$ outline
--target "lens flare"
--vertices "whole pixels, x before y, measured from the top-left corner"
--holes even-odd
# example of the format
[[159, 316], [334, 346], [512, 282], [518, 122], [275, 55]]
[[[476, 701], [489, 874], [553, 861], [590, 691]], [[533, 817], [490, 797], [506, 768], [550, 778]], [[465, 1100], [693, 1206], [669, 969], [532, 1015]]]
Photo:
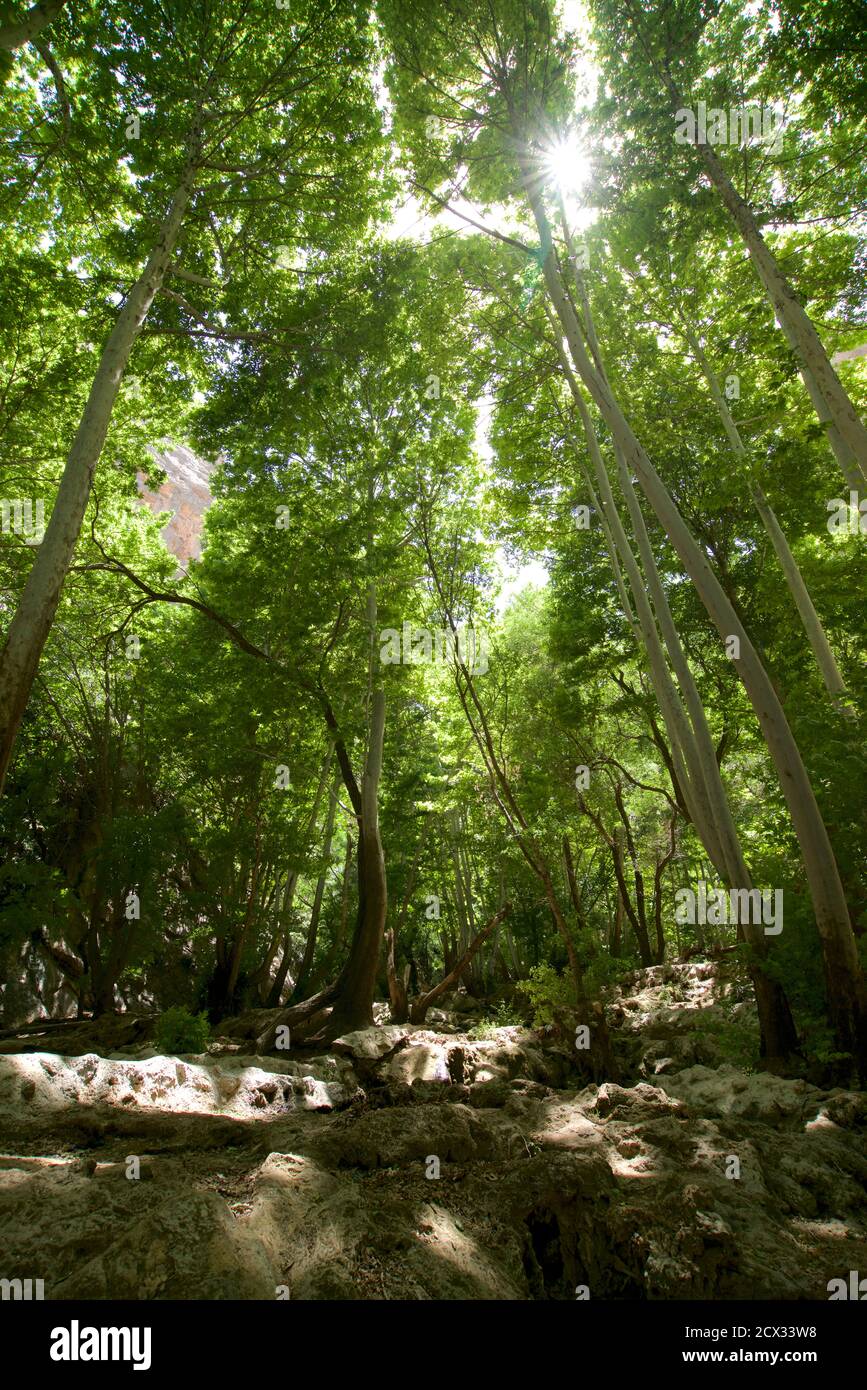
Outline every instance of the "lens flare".
[[543, 157], [543, 165], [546, 176], [556, 184], [562, 194], [574, 193], [584, 185], [590, 173], [590, 159], [577, 134], [573, 133], [559, 140], [548, 148]]

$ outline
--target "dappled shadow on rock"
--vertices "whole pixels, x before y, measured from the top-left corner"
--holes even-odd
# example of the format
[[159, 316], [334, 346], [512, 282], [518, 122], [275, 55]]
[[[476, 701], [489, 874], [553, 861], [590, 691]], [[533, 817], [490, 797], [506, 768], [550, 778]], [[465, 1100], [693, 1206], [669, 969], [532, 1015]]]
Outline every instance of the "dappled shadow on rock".
[[[521, 1027], [491, 1029], [488, 1036], [401, 1025], [346, 1034], [329, 1053], [247, 1057], [243, 1050], [187, 1058], [36, 1053], [0, 1057], [0, 1117], [15, 1151], [0, 1157], [0, 1234], [7, 1277], [43, 1277], [48, 1298], [274, 1298], [278, 1290], [294, 1299], [546, 1300], [603, 1299], [825, 1298], [827, 1281], [864, 1264], [867, 1101], [861, 1092], [820, 1089], [807, 1083], [694, 1059], [695, 1014], [713, 1009], [710, 971], [692, 967], [633, 980], [624, 998], [622, 1033], [637, 1063], [631, 1078], [586, 1085], [567, 1048]], [[643, 1049], [664, 1041], [672, 1066], [647, 1068]], [[648, 1038], [634, 1026], [638, 1013], [647, 1019]]]

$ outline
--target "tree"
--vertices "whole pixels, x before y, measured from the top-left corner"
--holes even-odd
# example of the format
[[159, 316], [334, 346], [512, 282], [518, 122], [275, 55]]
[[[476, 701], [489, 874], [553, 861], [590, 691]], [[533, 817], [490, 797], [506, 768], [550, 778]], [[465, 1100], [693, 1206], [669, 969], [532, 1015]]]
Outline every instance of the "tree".
[[[188, 222], [188, 257], [207, 267], [208, 275], [182, 267], [180, 277], [192, 274], [194, 283], [211, 284], [214, 265], [221, 280], [231, 276], [253, 241], [276, 251], [327, 223], [321, 180], [354, 205], [356, 218], [366, 213], [365, 176], [376, 127], [370, 111], [365, 77], [348, 82], [330, 59], [332, 44], [358, 60], [367, 53], [366, 25], [357, 6], [347, 5], [325, 15], [315, 4], [296, 20], [291, 43], [286, 47], [270, 18], [251, 27], [245, 7], [221, 11], [218, 24], [197, 11], [172, 19], [157, 5], [144, 3], [122, 22], [98, 12], [99, 44], [107, 31], [113, 41], [112, 67], [100, 70], [89, 98], [100, 110], [109, 130], [120, 91], [143, 112], [157, 113], [139, 157], [142, 225], [153, 228], [149, 252], [108, 334], [66, 463], [43, 542], [38, 549], [0, 655], [0, 790], [37, 667], [77, 542], [117, 395], [133, 350], [161, 290], [197, 323], [196, 333], [221, 337], [223, 330], [166, 285]], [[335, 162], [334, 127], [353, 129], [353, 147]], [[170, 46], [180, 60], [170, 65], [154, 61], [160, 50]], [[136, 112], [126, 118], [132, 139], [140, 138], [141, 116]], [[316, 215], [304, 200], [314, 186]], [[287, 185], [286, 162], [292, 160], [292, 173]], [[329, 113], [330, 129], [323, 128], [324, 111]]]

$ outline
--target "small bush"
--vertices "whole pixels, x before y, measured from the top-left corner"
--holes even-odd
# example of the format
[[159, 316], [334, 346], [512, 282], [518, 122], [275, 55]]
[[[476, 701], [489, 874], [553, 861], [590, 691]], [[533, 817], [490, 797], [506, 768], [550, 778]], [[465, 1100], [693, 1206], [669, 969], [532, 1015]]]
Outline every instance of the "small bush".
[[603, 994], [613, 987], [618, 985], [623, 977], [635, 968], [631, 960], [611, 957], [606, 952], [600, 951], [590, 958], [585, 967], [584, 983], [588, 997], [593, 998]]
[[160, 1016], [155, 1029], [155, 1043], [158, 1051], [167, 1055], [182, 1054], [197, 1054], [205, 1051], [210, 1037], [210, 1027], [205, 1012], [195, 1015], [182, 1007], [176, 1007], [168, 1010]]
[[657, 997], [660, 1003], [665, 1004], [671, 1004], [682, 1001], [683, 997], [683, 993], [681, 989], [673, 984], [669, 983], [665, 983], [659, 987]]
[[[699, 1018], [695, 1026], [695, 1033], [698, 1038], [707, 1042], [708, 1046], [721, 1061], [749, 1072], [755, 1071], [759, 1054], [759, 1031], [755, 1022], [728, 1017], [721, 1018], [717, 1015], [710, 1019]], [[728, 1012], [723, 1005], [724, 1014]]]
[[511, 1005], [505, 1001], [501, 1001], [497, 1006], [492, 1014], [486, 1017], [468, 1031], [468, 1036], [476, 1040], [490, 1039], [494, 1036], [498, 1028], [523, 1025], [524, 1021]]
[[540, 1028], [553, 1025], [562, 1018], [563, 1013], [576, 1008], [575, 994], [571, 979], [565, 975], [559, 974], [551, 965], [541, 964], [531, 969], [528, 979], [518, 982], [517, 988], [528, 997], [533, 1010], [533, 1028]]

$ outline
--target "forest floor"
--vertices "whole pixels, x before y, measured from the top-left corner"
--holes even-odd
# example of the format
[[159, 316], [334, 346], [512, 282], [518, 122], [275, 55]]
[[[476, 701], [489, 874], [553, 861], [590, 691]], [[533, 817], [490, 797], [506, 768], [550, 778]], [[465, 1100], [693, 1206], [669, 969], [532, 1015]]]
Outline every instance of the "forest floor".
[[867, 1265], [867, 1095], [751, 1071], [733, 1063], [731, 1038], [752, 1025], [751, 1006], [715, 964], [705, 963], [648, 968], [628, 978], [609, 1011], [621, 1083], [585, 1084], [569, 1047], [520, 1026], [475, 1031], [464, 994], [422, 1027], [384, 1025], [349, 1035], [322, 1052], [256, 1056], [244, 1035], [262, 1029], [265, 1013], [228, 1022], [206, 1055], [159, 1057], [143, 1037], [150, 1021], [119, 1016], [96, 1023], [31, 1025], [0, 1042], [0, 1276], [44, 1279], [46, 1299], [297, 1299], [827, 1299], [827, 1282]]

